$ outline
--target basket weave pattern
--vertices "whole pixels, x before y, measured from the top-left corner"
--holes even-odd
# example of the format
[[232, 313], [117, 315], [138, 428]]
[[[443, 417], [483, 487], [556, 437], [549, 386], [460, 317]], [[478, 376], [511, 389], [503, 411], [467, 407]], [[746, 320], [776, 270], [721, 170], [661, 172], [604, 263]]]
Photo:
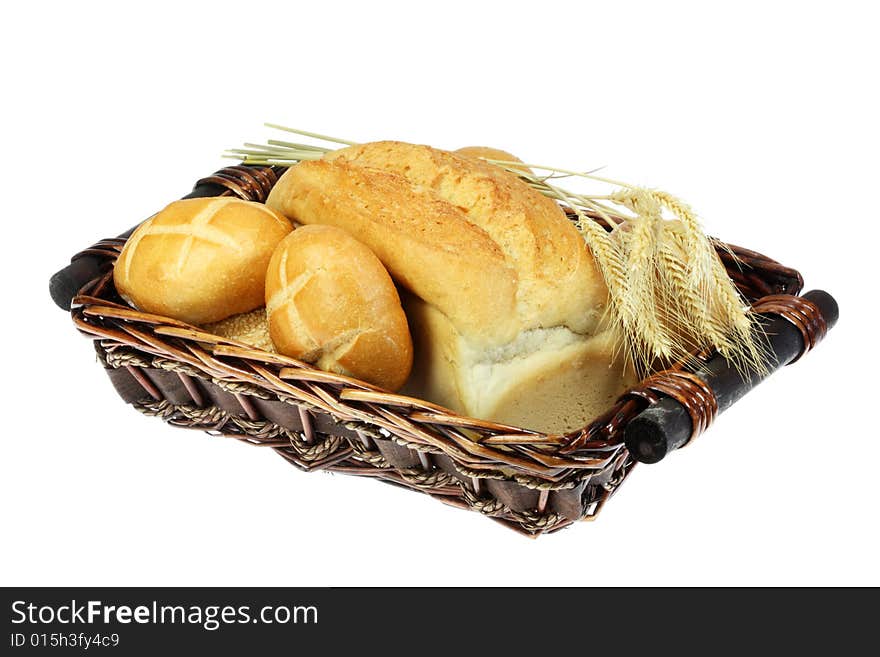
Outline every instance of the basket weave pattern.
[[[477, 511], [531, 536], [556, 530], [582, 519], [592, 519], [632, 469], [633, 461], [622, 442], [622, 429], [633, 416], [655, 400], [657, 391], [694, 399], [694, 427], [701, 431], [712, 417], [712, 400], [701, 400], [701, 391], [686, 373], [672, 371], [669, 377], [649, 380], [623, 396], [608, 412], [580, 431], [551, 435], [462, 416], [425, 401], [391, 394], [361, 381], [322, 371], [291, 358], [261, 351], [169, 318], [142, 313], [125, 304], [113, 288], [112, 265], [126, 240], [118, 238], [102, 241], [77, 255], [99, 256], [105, 263], [104, 273], [83, 288], [72, 304], [72, 319], [79, 330], [93, 340], [100, 361], [120, 396], [140, 412], [158, 417], [175, 426], [197, 429], [271, 449], [302, 471], [325, 470], [375, 478], [427, 494], [453, 506]], [[736, 285], [753, 302], [768, 296], [797, 294], [803, 285], [799, 273], [740, 246], [717, 249]], [[224, 187], [223, 194], [262, 202], [277, 177], [278, 169], [229, 167], [201, 181]]]

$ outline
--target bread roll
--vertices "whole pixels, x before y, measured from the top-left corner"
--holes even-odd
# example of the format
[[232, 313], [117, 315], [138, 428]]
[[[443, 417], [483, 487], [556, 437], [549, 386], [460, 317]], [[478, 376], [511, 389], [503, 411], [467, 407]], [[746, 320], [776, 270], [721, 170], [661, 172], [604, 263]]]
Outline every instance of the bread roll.
[[606, 286], [582, 237], [556, 203], [540, 194], [510, 172], [472, 157], [400, 142], [380, 142], [341, 149], [321, 161], [297, 164], [280, 177], [266, 204], [303, 224], [330, 224], [345, 228], [372, 249], [395, 279], [411, 292], [404, 300], [416, 347], [413, 374], [404, 392], [442, 404], [464, 414], [554, 433], [579, 428], [604, 410], [634, 378], [614, 361], [613, 340], [602, 317], [609, 299]]
[[199, 325], [218, 321], [235, 314], [251, 311], [263, 305], [266, 267], [276, 246], [292, 229], [290, 220], [261, 204], [223, 197], [191, 199], [176, 201], [142, 224], [127, 241], [114, 269], [114, 282], [120, 295], [138, 309]]
[[355, 377], [392, 391], [399, 389], [410, 374], [413, 355], [411, 337], [397, 291], [387, 271], [370, 249], [343, 230], [329, 226], [314, 226], [298, 228], [281, 242], [273, 255], [268, 267], [265, 296], [271, 339], [280, 353], [316, 364], [319, 368]]

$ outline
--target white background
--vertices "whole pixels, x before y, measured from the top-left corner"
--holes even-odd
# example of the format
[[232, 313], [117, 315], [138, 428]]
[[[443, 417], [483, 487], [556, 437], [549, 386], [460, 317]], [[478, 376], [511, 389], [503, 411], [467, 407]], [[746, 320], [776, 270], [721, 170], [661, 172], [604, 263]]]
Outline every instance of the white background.
[[[880, 482], [877, 407], [878, 128], [876, 19], [866, 3], [453, 2], [393, 5], [374, 1], [347, 5], [327, 3], [18, 3], [4, 10], [2, 32], [3, 332], [3, 451], [0, 460], [0, 583], [7, 585], [317, 585], [880, 584], [878, 521]], [[482, 517], [373, 481], [297, 471], [268, 451], [173, 428], [132, 411], [117, 398], [86, 341], [48, 298], [47, 279], [77, 250], [126, 228], [188, 191], [195, 179], [220, 167], [222, 148], [267, 138], [266, 119], [359, 140], [394, 138], [452, 148], [476, 143], [503, 147], [527, 159], [583, 169], [607, 164], [607, 175], [671, 190], [700, 212], [708, 232], [761, 251], [803, 271], [808, 285], [833, 291], [842, 308], [840, 324], [816, 352], [768, 381], [728, 412], [697, 443], [655, 466], [639, 466], [598, 519], [531, 542]]]

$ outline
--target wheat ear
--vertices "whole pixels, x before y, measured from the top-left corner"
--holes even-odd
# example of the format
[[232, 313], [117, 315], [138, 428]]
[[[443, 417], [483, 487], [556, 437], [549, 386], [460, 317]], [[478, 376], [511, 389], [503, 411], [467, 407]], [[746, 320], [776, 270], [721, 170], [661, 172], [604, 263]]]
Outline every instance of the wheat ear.
[[725, 326], [718, 318], [709, 300], [693, 283], [686, 238], [680, 225], [670, 223], [661, 240], [659, 255], [662, 274], [661, 285], [664, 290], [664, 297], [670, 302], [675, 304], [679, 333], [693, 341], [700, 348], [715, 347], [721, 351], [730, 352], [732, 346]]
[[687, 305], [689, 330], [709, 346], [713, 346], [743, 372], [752, 369], [760, 372], [766, 369], [766, 351], [759, 326], [754, 316], [747, 309], [747, 304], [731, 280], [710, 239], [706, 237], [699, 222], [691, 208], [675, 196], [659, 190], [650, 190], [651, 196], [680, 220], [682, 228], [671, 238], [677, 241], [681, 259], [687, 262], [687, 277], [681, 278], [667, 259], [664, 268], [668, 274], [666, 284], [673, 283], [675, 288], [669, 292], [684, 300]]
[[667, 316], [679, 336], [686, 336], [696, 343], [692, 346], [704, 347], [711, 342], [703, 332], [706, 312], [705, 301], [698, 293], [697, 289], [691, 285], [688, 259], [680, 224], [669, 223], [658, 237], [657, 263], [658, 273], [658, 283], [663, 299], [664, 306], [668, 311]]
[[658, 274], [657, 267], [657, 232], [663, 223], [660, 204], [643, 190], [634, 187], [621, 190], [611, 195], [611, 199], [635, 213], [636, 217], [631, 223], [631, 230], [623, 233], [621, 241], [625, 246], [627, 273], [629, 293], [626, 299], [628, 315], [635, 318], [636, 343], [633, 347], [640, 363], [647, 364], [658, 358], [667, 361], [674, 359], [682, 350], [677, 347], [663, 318], [666, 311], [659, 306], [656, 282]]

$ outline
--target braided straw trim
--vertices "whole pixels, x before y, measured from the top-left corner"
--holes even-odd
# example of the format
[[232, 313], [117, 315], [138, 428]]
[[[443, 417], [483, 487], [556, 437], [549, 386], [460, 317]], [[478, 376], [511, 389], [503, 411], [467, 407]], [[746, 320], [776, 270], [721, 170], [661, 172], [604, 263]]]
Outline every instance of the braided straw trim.
[[[453, 462], [454, 469], [462, 476], [470, 479], [491, 480], [501, 480], [512, 481], [524, 487], [534, 490], [567, 490], [575, 488], [585, 479], [589, 479], [591, 475], [587, 474], [577, 474], [574, 479], [558, 482], [547, 481], [520, 475], [508, 476], [496, 471], [471, 469], [457, 463]], [[358, 440], [350, 440], [351, 446], [358, 458], [376, 467], [389, 470], [394, 468], [378, 450], [371, 450]], [[446, 475], [450, 482], [459, 480], [450, 475]]]
[[484, 470], [469, 468], [461, 463], [453, 463], [454, 466], [458, 473], [465, 477], [473, 479], [496, 480], [502, 480], [509, 479], [503, 473], [492, 470]]
[[559, 481], [552, 481], [521, 475], [508, 476], [500, 472], [491, 470], [480, 470], [469, 468], [454, 461], [453, 465], [458, 473], [465, 477], [472, 479], [491, 480], [503, 480], [512, 481], [528, 489], [543, 491], [566, 490], [573, 489], [580, 485], [583, 481], [592, 477], [594, 473], [586, 472], [576, 472], [569, 478]]
[[368, 448], [362, 443], [356, 440], [350, 440], [349, 443], [357, 458], [362, 461], [380, 469], [393, 469], [393, 467], [378, 450], [372, 450]]
[[593, 476], [592, 473], [576, 473], [572, 479], [555, 482], [543, 480], [522, 475], [516, 475], [513, 479], [516, 483], [528, 489], [542, 491], [567, 490], [573, 489], [580, 485], [583, 481], [589, 479]]
[[421, 488], [430, 489], [449, 486], [459, 485], [460, 482], [453, 476], [441, 470], [426, 471], [414, 468], [408, 469], [399, 469], [395, 471], [409, 484]]
[[567, 519], [559, 514], [552, 512], [545, 514], [540, 514], [533, 512], [518, 512], [510, 511], [510, 515], [514, 517], [517, 523], [528, 531], [534, 534], [551, 531], [568, 523]]
[[155, 357], [152, 361], [152, 366], [163, 370], [186, 375], [192, 377], [199, 377], [204, 376], [203, 374], [194, 368], [178, 361], [171, 360], [159, 357]]
[[474, 509], [485, 515], [492, 516], [508, 515], [511, 511], [509, 507], [500, 501], [494, 498], [487, 498], [479, 496], [472, 490], [465, 486], [461, 487], [463, 496], [466, 502]]
[[225, 424], [229, 419], [229, 414], [222, 409], [215, 407], [200, 408], [188, 405], [177, 405], [165, 400], [159, 401], [145, 401], [133, 403], [134, 408], [145, 415], [159, 417], [169, 422], [177, 418], [185, 418], [186, 423], [178, 422], [178, 424], [186, 424], [200, 428], [217, 429]]
[[434, 454], [441, 455], [445, 452], [440, 448], [422, 443], [418, 443], [406, 440], [406, 439], [396, 435], [391, 435], [389, 438], [396, 444], [411, 450], [426, 454]]
[[127, 350], [113, 349], [115, 350], [100, 351], [99, 354], [103, 354], [102, 360], [104, 364], [115, 369], [127, 367], [134, 367], [149, 368], [153, 366], [153, 362], [145, 358], [138, 352]]
[[459, 482], [463, 497], [470, 508], [484, 515], [495, 518], [511, 518], [527, 531], [531, 533], [539, 533], [551, 530], [560, 525], [569, 523], [565, 517], [555, 512], [539, 513], [532, 511], [526, 511], [520, 512], [514, 511], [498, 500], [491, 498], [484, 498], [479, 496], [466, 486]]
[[230, 424], [250, 438], [254, 439], [255, 443], [270, 442], [274, 438], [284, 438], [287, 442], [276, 447], [290, 446], [303, 461], [317, 461], [339, 450], [347, 441], [337, 436], [327, 435], [312, 444], [307, 443], [301, 435], [266, 420], [250, 420], [230, 414], [222, 409], [215, 407], [200, 408], [189, 405], [172, 404], [166, 400], [137, 402], [131, 405], [145, 415], [158, 417], [177, 426], [215, 431], [222, 431]]
[[211, 377], [210, 381], [223, 390], [232, 394], [240, 394], [255, 397], [264, 400], [272, 400], [273, 396], [253, 384], [237, 382]]
[[[471, 479], [512, 481], [528, 489], [543, 491], [566, 490], [574, 489], [585, 480], [591, 478], [591, 473], [576, 473], [572, 479], [556, 482], [548, 481], [521, 475], [507, 476], [500, 472], [489, 470], [478, 470], [453, 462], [453, 466], [458, 473], [464, 477]], [[371, 450], [358, 440], [349, 440], [350, 444], [359, 459], [381, 469], [391, 469], [395, 467], [377, 450]], [[449, 482], [458, 482], [458, 480], [450, 475], [446, 475]], [[421, 470], [413, 470], [413, 472], [425, 472]]]

